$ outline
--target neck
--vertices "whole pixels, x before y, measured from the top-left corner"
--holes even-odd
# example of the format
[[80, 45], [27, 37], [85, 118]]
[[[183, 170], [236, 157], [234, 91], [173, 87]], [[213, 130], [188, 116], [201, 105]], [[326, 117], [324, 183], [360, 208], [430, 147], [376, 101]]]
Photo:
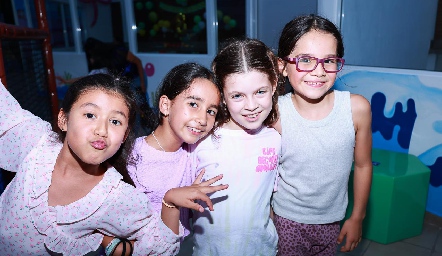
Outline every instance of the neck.
[[231, 119], [231, 120], [224, 124], [223, 127], [223, 128], [231, 130], [242, 130], [246, 132], [247, 133], [252, 135], [257, 133], [262, 130], [262, 128], [265, 126], [261, 124], [261, 126], [255, 129], [248, 129], [242, 126], [238, 123]]
[[306, 100], [304, 96], [300, 94], [292, 94], [292, 102], [295, 108], [300, 115], [304, 118], [311, 120], [318, 120], [322, 119], [330, 113], [333, 108], [334, 104], [334, 96], [333, 91], [330, 91], [319, 99], [313, 100]]
[[162, 125], [159, 125], [153, 132], [153, 134], [149, 135], [147, 139], [148, 143], [153, 147], [159, 150], [167, 152], [173, 152], [177, 151], [181, 147], [184, 142], [169, 128], [169, 129]]
[[89, 164], [85, 163], [71, 150], [69, 146], [64, 145], [58, 156], [54, 167], [54, 171], [62, 172], [65, 175], [74, 175], [79, 176], [77, 175], [96, 176], [102, 176], [107, 169], [104, 163], [100, 164]]

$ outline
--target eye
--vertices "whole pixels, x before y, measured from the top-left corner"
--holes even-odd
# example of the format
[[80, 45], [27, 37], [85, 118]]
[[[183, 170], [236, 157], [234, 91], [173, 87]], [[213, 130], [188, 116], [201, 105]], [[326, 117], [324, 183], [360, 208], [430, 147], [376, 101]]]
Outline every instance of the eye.
[[261, 89], [262, 90], [259, 90], [255, 93], [258, 94], [264, 94], [268, 91], [267, 90]]
[[326, 58], [328, 59], [324, 59], [324, 63], [327, 64], [336, 64], [337, 60], [336, 58]]
[[198, 106], [199, 105], [195, 102], [191, 102], [190, 101], [189, 106], [193, 108], [197, 108]]
[[309, 63], [313, 60], [310, 59], [312, 58], [307, 56], [305, 57], [300, 57], [298, 58], [298, 62], [303, 63]]
[[87, 113], [83, 115], [85, 116], [85, 117], [89, 119], [95, 118], [95, 115], [91, 113]]
[[216, 116], [217, 115], [217, 111], [212, 109], [208, 109], [210, 110], [207, 110], [207, 113], [211, 116]]
[[112, 124], [116, 126], [121, 126], [122, 124], [122, 122], [116, 119], [112, 119], [110, 120], [111, 124]]
[[231, 95], [231, 98], [234, 99], [238, 99], [242, 97], [242, 95], [240, 94], [235, 94]]

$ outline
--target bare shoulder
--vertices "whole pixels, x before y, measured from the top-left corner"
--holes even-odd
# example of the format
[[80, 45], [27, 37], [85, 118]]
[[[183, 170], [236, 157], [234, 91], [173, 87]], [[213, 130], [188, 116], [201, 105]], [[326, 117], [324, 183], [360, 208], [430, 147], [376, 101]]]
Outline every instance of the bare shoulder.
[[371, 107], [369, 102], [366, 98], [361, 95], [357, 94], [351, 94], [351, 104], [352, 110], [354, 114], [367, 114], [371, 113]]
[[367, 134], [371, 133], [370, 130], [372, 117], [371, 112], [371, 108], [370, 103], [366, 98], [361, 95], [355, 94], [351, 94], [351, 105], [353, 120], [355, 127], [356, 131], [361, 132], [366, 130]]

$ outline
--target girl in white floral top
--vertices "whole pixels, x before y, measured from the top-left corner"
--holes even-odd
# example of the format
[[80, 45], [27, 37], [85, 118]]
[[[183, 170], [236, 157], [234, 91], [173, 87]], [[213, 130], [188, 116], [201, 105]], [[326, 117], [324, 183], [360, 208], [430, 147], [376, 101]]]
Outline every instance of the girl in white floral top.
[[[135, 190], [125, 169], [127, 153], [133, 140], [130, 132], [134, 119], [134, 102], [127, 81], [104, 74], [97, 74], [80, 79], [69, 88], [58, 116], [58, 126], [61, 131], [59, 135], [52, 131], [50, 124], [22, 109], [0, 82], [0, 168], [16, 172], [15, 177], [0, 197], [0, 250], [2, 255], [46, 255], [56, 253], [67, 255], [83, 255], [98, 248], [102, 243], [105, 247], [114, 236], [129, 239], [134, 247], [133, 255], [175, 255], [179, 249], [179, 240], [183, 231], [179, 221], [179, 206], [202, 211], [202, 207], [194, 202], [195, 199], [201, 199], [212, 205], [206, 194], [228, 187], [226, 186], [208, 186], [216, 180], [207, 181], [197, 185], [169, 190], [164, 197], [161, 215], [154, 213], [145, 195]], [[130, 242], [126, 241], [118, 246], [114, 254], [125, 244]]]

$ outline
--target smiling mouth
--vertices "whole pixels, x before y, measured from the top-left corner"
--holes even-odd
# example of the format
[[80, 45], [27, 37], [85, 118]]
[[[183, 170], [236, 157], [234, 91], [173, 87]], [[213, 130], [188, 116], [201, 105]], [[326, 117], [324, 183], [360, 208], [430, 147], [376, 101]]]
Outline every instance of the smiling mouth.
[[193, 133], [198, 135], [204, 132], [203, 131], [203, 130], [198, 129], [193, 127], [189, 127], [189, 130]]
[[306, 81], [305, 83], [310, 86], [315, 87], [320, 87], [324, 85], [326, 83], [324, 82], [312, 82]]
[[257, 113], [245, 115], [242, 115], [249, 121], [253, 121], [257, 120], [261, 112], [257, 112]]
[[107, 144], [103, 141], [93, 141], [95, 142], [91, 142], [91, 146], [96, 149], [98, 150], [102, 150], [106, 148], [107, 146]]

